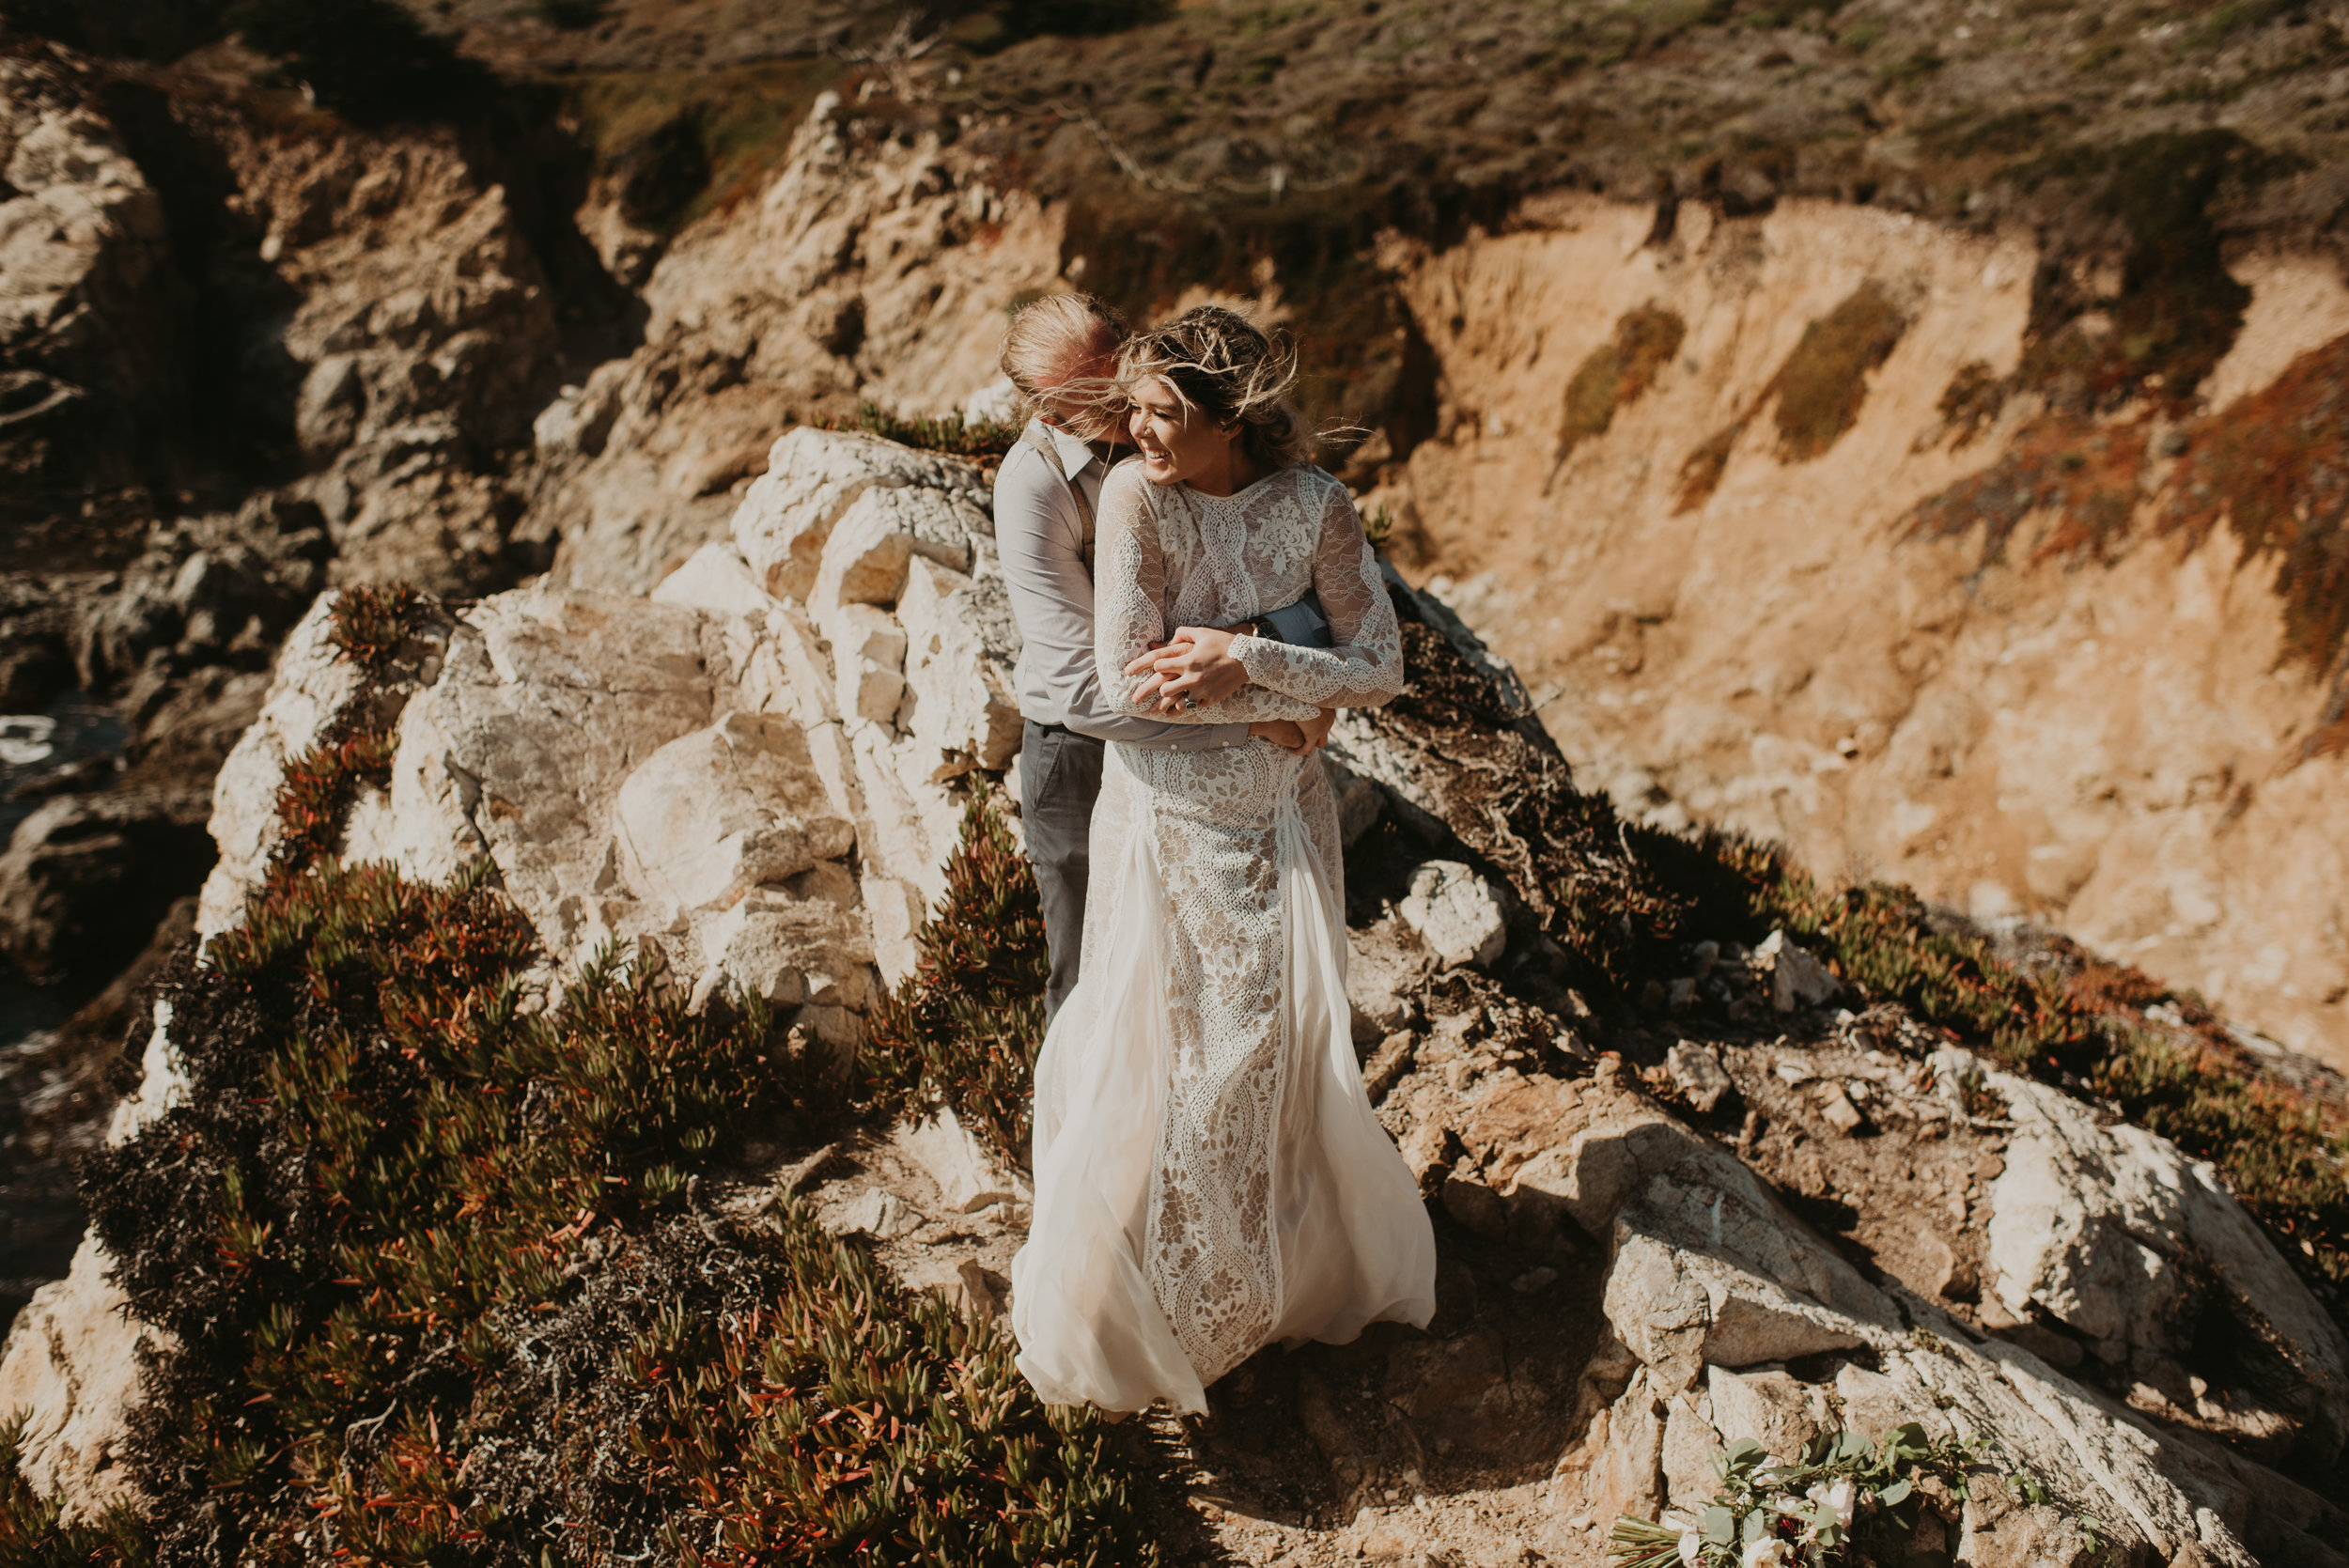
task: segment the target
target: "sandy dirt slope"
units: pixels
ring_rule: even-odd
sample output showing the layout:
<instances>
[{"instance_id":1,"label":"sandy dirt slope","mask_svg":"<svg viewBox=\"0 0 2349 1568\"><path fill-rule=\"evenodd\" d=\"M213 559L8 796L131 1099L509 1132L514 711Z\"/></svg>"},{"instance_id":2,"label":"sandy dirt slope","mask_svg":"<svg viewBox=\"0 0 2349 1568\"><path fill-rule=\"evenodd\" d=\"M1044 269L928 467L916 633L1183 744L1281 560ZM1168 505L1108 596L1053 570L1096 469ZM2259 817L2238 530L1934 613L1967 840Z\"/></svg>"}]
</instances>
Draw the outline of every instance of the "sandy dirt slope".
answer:
<instances>
[{"instance_id":1,"label":"sandy dirt slope","mask_svg":"<svg viewBox=\"0 0 2349 1568\"><path fill-rule=\"evenodd\" d=\"M1551 734L1620 802L1667 820L1715 821L1783 841L1819 871L1901 880L1981 916L2029 915L2210 998L2292 1047L2349 1063L2340 822L2349 768L2304 746L2327 717L2326 687L2279 660L2283 625L2272 563L2241 561L2231 535L2186 551L2139 523L2105 561L2034 560L2055 520L2031 516L1999 559L1985 563L1979 536L1932 540L1908 525L1913 507L1997 458L2037 410L2023 396L1963 445L1937 405L1969 362L2003 376L2021 353L2037 254L2028 236L1969 236L1895 214L1802 201L1736 221L1688 207L1661 243L1653 208L1576 199L1530 206L1523 228L1429 256L1396 247L1416 315L1442 364L1443 426L1377 498L1398 508L1398 545L1529 677ZM2329 257L2251 254L2230 264L2253 295L2240 335L2202 389L2210 408L2266 386L2292 360L2349 330L2349 291ZM1869 288L1889 304L1898 333L1848 430L1809 461L1787 456L1773 382L1810 328ZM1561 457L1568 384L1641 306L1671 313L1684 335L1647 390ZM1731 437L1718 489L1681 510L1685 463L1722 432Z\"/></svg>"}]
</instances>

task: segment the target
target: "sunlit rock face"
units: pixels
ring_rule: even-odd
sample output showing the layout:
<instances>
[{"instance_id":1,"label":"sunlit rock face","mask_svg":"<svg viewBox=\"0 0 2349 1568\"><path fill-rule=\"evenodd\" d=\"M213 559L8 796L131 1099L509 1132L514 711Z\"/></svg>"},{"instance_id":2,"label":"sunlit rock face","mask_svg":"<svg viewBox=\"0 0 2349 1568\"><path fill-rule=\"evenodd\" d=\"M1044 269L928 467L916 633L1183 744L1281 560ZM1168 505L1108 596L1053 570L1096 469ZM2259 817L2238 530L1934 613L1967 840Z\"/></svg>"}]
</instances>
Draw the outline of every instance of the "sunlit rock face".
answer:
<instances>
[{"instance_id":1,"label":"sunlit rock face","mask_svg":"<svg viewBox=\"0 0 2349 1568\"><path fill-rule=\"evenodd\" d=\"M2349 351L2349 288L2330 256L2251 251L2230 263L2247 301L2228 349L2199 383L2066 424L2061 385L2033 380L2035 241L2026 232L1967 233L1899 214L1801 200L1735 220L1685 205L1661 241L1653 206L1579 199L1529 203L1516 229L1438 252L1397 244L1392 256L1440 365L1441 425L1365 504L1396 508L1398 556L1517 665L1566 755L1635 818L1727 825L1787 844L1820 875L1898 880L1982 919L2027 916L2208 999L2283 1043L2349 1065L2349 924L2339 823L2349 800L2330 666L2306 657L2308 608L2279 585L2289 556L2251 551L2219 519L2263 430L2283 455L2325 433ZM2095 337L2094 311L2069 329Z\"/></svg>"}]
</instances>

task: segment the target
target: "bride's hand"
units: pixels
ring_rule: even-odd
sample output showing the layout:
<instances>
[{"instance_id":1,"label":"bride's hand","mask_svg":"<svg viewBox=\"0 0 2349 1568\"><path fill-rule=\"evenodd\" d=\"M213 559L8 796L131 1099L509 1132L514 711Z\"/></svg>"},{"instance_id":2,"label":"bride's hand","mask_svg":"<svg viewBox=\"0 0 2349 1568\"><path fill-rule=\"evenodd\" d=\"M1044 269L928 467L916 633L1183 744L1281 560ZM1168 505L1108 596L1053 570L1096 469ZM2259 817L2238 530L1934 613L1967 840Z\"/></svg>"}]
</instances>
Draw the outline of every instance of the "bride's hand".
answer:
<instances>
[{"instance_id":1,"label":"bride's hand","mask_svg":"<svg viewBox=\"0 0 2349 1568\"><path fill-rule=\"evenodd\" d=\"M1154 672L1153 667L1167 645L1163 640L1153 640L1146 644L1146 651L1133 659L1124 669L1124 674L1128 676L1147 674L1148 677L1138 686L1133 699L1138 703L1150 701L1162 685L1164 677Z\"/></svg>"},{"instance_id":2,"label":"bride's hand","mask_svg":"<svg viewBox=\"0 0 2349 1568\"><path fill-rule=\"evenodd\" d=\"M1234 633L1219 628L1178 627L1164 648L1129 665L1128 674L1139 674L1143 667L1153 669L1163 681L1158 690L1159 710L1170 715L1192 706L1205 706L1226 698L1249 683L1246 670L1230 653Z\"/></svg>"},{"instance_id":3,"label":"bride's hand","mask_svg":"<svg viewBox=\"0 0 2349 1568\"><path fill-rule=\"evenodd\" d=\"M1249 727L1249 736L1253 738L1264 738L1298 756L1307 755L1313 748L1304 728L1297 722L1286 720L1253 721Z\"/></svg>"},{"instance_id":4,"label":"bride's hand","mask_svg":"<svg viewBox=\"0 0 2349 1568\"><path fill-rule=\"evenodd\" d=\"M1326 746L1336 717L1336 708L1322 707L1315 718L1302 722L1300 728L1309 751Z\"/></svg>"}]
</instances>

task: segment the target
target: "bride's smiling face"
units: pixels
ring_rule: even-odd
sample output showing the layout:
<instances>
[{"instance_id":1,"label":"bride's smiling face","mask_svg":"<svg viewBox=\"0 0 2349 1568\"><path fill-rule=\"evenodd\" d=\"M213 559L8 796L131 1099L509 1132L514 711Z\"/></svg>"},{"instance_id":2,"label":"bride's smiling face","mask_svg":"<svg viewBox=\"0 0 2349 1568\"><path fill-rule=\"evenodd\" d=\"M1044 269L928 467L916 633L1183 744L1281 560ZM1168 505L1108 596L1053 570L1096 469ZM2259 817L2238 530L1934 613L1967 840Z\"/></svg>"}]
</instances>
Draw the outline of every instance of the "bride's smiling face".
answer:
<instances>
[{"instance_id":1,"label":"bride's smiling face","mask_svg":"<svg viewBox=\"0 0 2349 1568\"><path fill-rule=\"evenodd\" d=\"M1161 486L1186 480L1229 480L1237 431L1219 428L1205 412L1184 402L1163 377L1142 377L1131 388L1130 431L1143 458L1146 478Z\"/></svg>"}]
</instances>

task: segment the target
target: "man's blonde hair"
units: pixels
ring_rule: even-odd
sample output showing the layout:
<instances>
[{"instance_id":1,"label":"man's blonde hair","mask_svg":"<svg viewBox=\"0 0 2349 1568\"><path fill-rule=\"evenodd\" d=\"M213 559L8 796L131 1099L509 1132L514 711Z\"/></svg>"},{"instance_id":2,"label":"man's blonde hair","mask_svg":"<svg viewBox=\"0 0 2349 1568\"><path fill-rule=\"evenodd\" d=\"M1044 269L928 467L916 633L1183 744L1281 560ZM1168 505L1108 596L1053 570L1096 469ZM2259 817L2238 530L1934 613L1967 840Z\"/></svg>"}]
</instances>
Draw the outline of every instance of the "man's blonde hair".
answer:
<instances>
[{"instance_id":1,"label":"man's blonde hair","mask_svg":"<svg viewBox=\"0 0 2349 1568\"><path fill-rule=\"evenodd\" d=\"M1065 380L1077 365L1104 348L1112 353L1128 334L1126 319L1114 306L1088 293L1060 292L1046 295L1021 307L1014 316L1003 341L999 365L1022 398L1023 415L1032 416L1039 411L1045 379Z\"/></svg>"}]
</instances>

